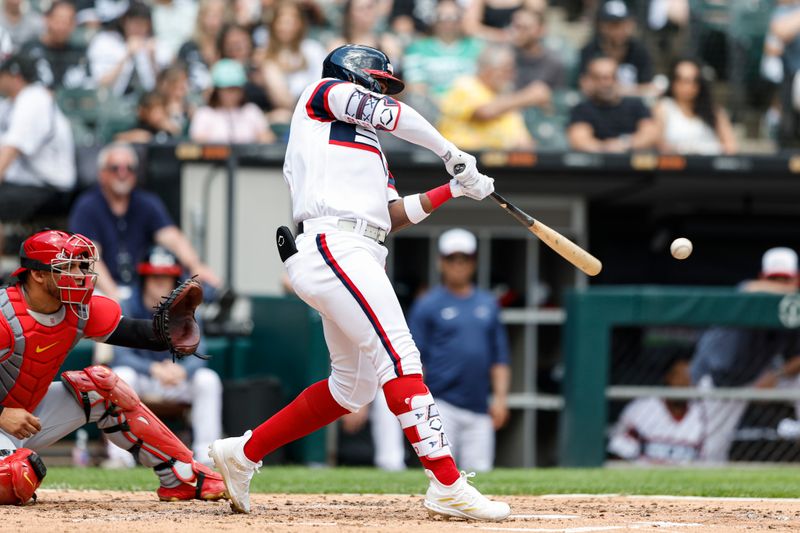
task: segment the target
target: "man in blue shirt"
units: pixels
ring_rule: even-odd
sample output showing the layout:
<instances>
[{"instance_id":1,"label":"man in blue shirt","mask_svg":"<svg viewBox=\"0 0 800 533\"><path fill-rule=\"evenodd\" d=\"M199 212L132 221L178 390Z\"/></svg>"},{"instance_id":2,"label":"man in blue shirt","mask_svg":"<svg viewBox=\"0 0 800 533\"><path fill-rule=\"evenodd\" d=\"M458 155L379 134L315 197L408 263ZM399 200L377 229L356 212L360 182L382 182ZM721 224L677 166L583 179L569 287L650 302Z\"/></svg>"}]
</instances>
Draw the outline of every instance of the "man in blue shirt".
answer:
<instances>
[{"instance_id":1,"label":"man in blue shirt","mask_svg":"<svg viewBox=\"0 0 800 533\"><path fill-rule=\"evenodd\" d=\"M102 261L97 262L98 278L97 286L106 295L123 302L129 299L137 278L135 261L144 256L149 248L155 244L161 245L173 253L192 275L198 275L199 279L215 287L220 286L220 280L208 266L203 263L187 238L173 222L160 198L154 194L137 187L138 158L132 147L124 143L115 143L103 148L98 157L98 185L82 194L76 201L70 213L68 226L69 230L90 237L100 250Z\"/></svg>"},{"instance_id":2,"label":"man in blue shirt","mask_svg":"<svg viewBox=\"0 0 800 533\"><path fill-rule=\"evenodd\" d=\"M427 383L437 403L457 463L467 470L486 471L492 468L494 457L494 431L504 425L508 418L507 396L510 382L509 351L506 331L500 321L498 304L492 294L476 287L473 283L476 266L477 241L473 234L463 229L453 229L442 234L439 241L440 265L442 284L417 300L410 311L409 326L413 337L420 350Z\"/></svg>"}]
</instances>

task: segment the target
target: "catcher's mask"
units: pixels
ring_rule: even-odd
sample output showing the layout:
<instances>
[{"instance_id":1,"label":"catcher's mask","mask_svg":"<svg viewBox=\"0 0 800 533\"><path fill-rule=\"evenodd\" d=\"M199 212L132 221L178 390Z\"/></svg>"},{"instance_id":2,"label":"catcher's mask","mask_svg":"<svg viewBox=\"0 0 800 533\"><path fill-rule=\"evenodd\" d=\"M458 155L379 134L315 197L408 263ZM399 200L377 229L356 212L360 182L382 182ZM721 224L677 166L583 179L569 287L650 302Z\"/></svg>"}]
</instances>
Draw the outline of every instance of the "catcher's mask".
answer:
<instances>
[{"instance_id":1,"label":"catcher's mask","mask_svg":"<svg viewBox=\"0 0 800 533\"><path fill-rule=\"evenodd\" d=\"M23 242L20 249L20 267L12 275L17 276L29 270L49 271L59 292L58 296L61 302L66 305L81 319L89 319L89 304L94 288L97 276L94 267L99 255L92 241L83 235L54 230L45 230L32 235Z\"/></svg>"}]
</instances>

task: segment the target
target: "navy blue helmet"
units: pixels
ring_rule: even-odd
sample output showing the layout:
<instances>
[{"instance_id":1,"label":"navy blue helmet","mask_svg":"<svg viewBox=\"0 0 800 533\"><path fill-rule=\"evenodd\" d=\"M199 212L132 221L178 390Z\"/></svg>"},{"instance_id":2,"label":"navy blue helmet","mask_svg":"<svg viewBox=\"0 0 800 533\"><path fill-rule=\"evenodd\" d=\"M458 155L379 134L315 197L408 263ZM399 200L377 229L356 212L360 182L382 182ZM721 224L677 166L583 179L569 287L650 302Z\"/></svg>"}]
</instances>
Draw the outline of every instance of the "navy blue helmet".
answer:
<instances>
[{"instance_id":1,"label":"navy blue helmet","mask_svg":"<svg viewBox=\"0 0 800 533\"><path fill-rule=\"evenodd\" d=\"M335 49L326 57L323 63L322 78L330 77L352 82L362 86L373 92L384 94L396 94L402 91L404 87L404 83L393 75L393 69L387 55L378 49L363 45L346 44Z\"/></svg>"}]
</instances>

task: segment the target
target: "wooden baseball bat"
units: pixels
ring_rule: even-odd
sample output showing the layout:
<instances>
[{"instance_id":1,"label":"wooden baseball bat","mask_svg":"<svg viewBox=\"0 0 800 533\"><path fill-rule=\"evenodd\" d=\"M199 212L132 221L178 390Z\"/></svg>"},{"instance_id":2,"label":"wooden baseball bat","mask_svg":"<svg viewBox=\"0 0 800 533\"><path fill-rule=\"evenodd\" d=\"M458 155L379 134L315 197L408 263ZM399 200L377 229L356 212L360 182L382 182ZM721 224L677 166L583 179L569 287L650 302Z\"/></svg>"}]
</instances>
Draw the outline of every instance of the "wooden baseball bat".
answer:
<instances>
[{"instance_id":1,"label":"wooden baseball bat","mask_svg":"<svg viewBox=\"0 0 800 533\"><path fill-rule=\"evenodd\" d=\"M526 227L543 242L569 262L588 275L593 276L597 275L602 270L602 263L588 252L556 231L532 217L495 192L490 195L498 205L515 218L518 222Z\"/></svg>"}]
</instances>

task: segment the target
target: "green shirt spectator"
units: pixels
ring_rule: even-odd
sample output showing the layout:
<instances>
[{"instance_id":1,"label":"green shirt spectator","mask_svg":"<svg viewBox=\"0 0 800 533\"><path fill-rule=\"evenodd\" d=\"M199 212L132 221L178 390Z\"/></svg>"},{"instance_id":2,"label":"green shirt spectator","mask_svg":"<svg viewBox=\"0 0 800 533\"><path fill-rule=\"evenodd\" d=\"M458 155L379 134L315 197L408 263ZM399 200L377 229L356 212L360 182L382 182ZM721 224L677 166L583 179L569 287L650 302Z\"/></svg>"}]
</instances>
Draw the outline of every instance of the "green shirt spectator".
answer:
<instances>
[{"instance_id":1,"label":"green shirt spectator","mask_svg":"<svg viewBox=\"0 0 800 533\"><path fill-rule=\"evenodd\" d=\"M465 37L461 29L462 10L453 0L443 0L437 5L435 22L433 28L433 36L416 41L407 48L403 67L404 79L410 92L423 95L437 101L450 89L454 80L460 77L473 75L476 70L477 59L482 49L482 41L471 37Z\"/></svg>"}]
</instances>

